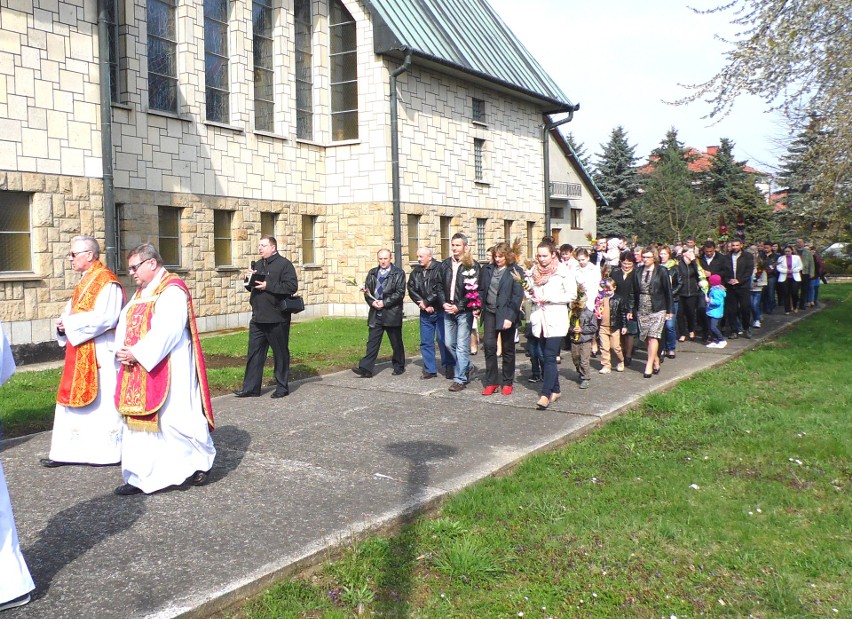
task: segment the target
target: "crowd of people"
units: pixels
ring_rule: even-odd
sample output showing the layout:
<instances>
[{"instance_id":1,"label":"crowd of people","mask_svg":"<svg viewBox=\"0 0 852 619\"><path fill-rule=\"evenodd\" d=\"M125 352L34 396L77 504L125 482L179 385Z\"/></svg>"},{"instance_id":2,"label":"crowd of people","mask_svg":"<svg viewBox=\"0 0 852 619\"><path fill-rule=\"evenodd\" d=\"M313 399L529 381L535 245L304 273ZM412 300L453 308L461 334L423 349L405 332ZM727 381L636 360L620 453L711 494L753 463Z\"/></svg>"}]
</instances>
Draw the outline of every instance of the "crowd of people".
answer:
<instances>
[{"instance_id":1,"label":"crowd of people","mask_svg":"<svg viewBox=\"0 0 852 619\"><path fill-rule=\"evenodd\" d=\"M647 352L642 374L649 379L660 372L664 360L676 358L678 343L697 340L710 348L724 348L730 338L752 338L752 329L761 329L763 316L783 307L786 314L818 305L819 287L825 276L820 255L802 239L784 247L766 240L747 245L740 238L697 245L694 238L672 244L635 245L624 238L590 239L591 248L558 245L548 236L537 245L534 258L521 266L519 244L500 243L487 250L488 262L483 265L472 258L466 235L457 232L451 239L451 256L438 262L429 248L421 248L407 283L408 297L418 306L420 315L420 350L423 360L422 380L438 377L438 348L443 376L453 381L448 390L458 393L470 384L473 372L471 345L481 329L485 360L482 396L513 393L520 326L525 323L526 352L531 361L530 383L541 383L536 407L544 409L561 396L558 366L564 350L569 350L581 390L591 386L591 358L600 355L600 374L625 371L631 364L639 341ZM383 249L378 254L379 266L370 271L361 291L370 307L368 352L353 372L370 379L384 331L388 333L393 350L394 376L405 372L401 330L406 274L391 262L391 250Z\"/></svg>"}]
</instances>

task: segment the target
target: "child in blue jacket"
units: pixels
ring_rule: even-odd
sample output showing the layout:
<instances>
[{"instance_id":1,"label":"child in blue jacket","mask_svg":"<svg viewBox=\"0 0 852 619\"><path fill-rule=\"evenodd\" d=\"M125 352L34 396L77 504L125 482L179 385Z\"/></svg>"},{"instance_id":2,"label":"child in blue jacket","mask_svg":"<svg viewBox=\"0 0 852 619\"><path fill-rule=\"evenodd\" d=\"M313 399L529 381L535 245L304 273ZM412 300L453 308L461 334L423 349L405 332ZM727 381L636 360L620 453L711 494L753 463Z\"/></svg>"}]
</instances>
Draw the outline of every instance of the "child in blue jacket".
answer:
<instances>
[{"instance_id":1,"label":"child in blue jacket","mask_svg":"<svg viewBox=\"0 0 852 619\"><path fill-rule=\"evenodd\" d=\"M708 348L725 348L727 343L719 328L719 324L724 314L726 290L721 281L721 277L717 274L713 274L709 278L710 289L706 298L706 313L709 321L710 341L707 345Z\"/></svg>"}]
</instances>

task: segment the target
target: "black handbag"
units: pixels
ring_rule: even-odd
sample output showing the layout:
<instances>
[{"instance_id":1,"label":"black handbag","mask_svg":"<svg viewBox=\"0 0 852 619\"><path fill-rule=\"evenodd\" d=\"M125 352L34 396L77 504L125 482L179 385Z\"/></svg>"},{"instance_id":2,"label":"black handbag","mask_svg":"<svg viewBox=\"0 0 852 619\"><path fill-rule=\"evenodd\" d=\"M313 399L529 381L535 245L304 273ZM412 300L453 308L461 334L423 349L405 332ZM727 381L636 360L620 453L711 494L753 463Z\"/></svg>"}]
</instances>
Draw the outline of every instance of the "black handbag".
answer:
<instances>
[{"instance_id":1,"label":"black handbag","mask_svg":"<svg viewBox=\"0 0 852 619\"><path fill-rule=\"evenodd\" d=\"M290 296L287 296L281 299L279 303L279 309L284 313L288 313L295 314L304 311L305 305L301 296L297 295Z\"/></svg>"}]
</instances>

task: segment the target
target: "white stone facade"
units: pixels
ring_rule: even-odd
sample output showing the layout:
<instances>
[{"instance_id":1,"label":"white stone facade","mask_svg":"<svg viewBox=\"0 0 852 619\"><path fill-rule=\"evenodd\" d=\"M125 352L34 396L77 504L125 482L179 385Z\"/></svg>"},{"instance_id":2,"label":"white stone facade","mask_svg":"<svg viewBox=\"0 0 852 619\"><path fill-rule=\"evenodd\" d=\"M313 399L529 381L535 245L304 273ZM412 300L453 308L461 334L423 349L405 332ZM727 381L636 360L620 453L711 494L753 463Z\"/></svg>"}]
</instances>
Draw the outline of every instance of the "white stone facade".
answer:
<instances>
[{"instance_id":1,"label":"white stone facade","mask_svg":"<svg viewBox=\"0 0 852 619\"><path fill-rule=\"evenodd\" d=\"M279 250L295 262L308 309L298 317L366 315L367 307L342 278L364 278L380 247L393 247L389 90L389 74L399 64L373 53L371 18L361 1L342 0L357 24L359 139L334 143L330 129L328 0L313 1L315 20L312 44L314 136L310 141L296 139L293 1L275 2L275 132L255 132L251 1L231 0L229 24L230 121L216 124L205 120L204 2L177 2L177 55L180 95L177 115L148 110L146 1L121 0L121 101L111 107L115 200L120 207L120 252L146 240L159 244L158 207L180 207L180 273L192 289L202 332L245 326L250 315L240 273L256 255L256 245L261 235L261 213L274 213ZM0 316L14 346L51 341L53 320L69 296L76 280L64 257L74 234L90 234L104 242L103 171L101 153L97 16L95 0L0 0L0 211L5 191L30 195L32 272L0 272ZM527 100L489 88L487 84L432 71L415 63L398 81L403 249L407 255L408 215L420 215L417 243L441 250L440 218L452 218L450 233L464 231L477 243L491 244L504 239L508 220L512 238L543 235L542 108ZM231 265L214 261L213 214L216 209L231 211ZM310 265L302 260L303 214L315 217L315 257ZM471 98L485 101L485 122L471 121ZM482 144L482 179L476 179L474 140ZM477 219L486 219L486 239L476 239ZM551 161L563 158L560 149L551 147ZM395 260L408 270L408 255Z\"/></svg>"}]
</instances>

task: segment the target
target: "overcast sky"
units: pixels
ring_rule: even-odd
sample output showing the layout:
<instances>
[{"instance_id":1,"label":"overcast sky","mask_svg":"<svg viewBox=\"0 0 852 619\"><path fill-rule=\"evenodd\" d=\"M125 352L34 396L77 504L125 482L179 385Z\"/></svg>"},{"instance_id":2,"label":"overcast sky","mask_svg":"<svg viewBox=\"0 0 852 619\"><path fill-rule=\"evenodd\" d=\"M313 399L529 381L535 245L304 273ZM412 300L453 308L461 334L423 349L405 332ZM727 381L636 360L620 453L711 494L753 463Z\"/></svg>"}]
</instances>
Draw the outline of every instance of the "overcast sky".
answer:
<instances>
[{"instance_id":1,"label":"overcast sky","mask_svg":"<svg viewBox=\"0 0 852 619\"><path fill-rule=\"evenodd\" d=\"M763 113L767 106L755 98L739 98L731 115L716 126L708 126L711 121L700 118L710 112L707 104L695 103L682 107L671 106L662 102L682 98L687 93L678 83L699 83L712 77L724 64L725 43L713 39L715 33L731 35L736 31L729 23L729 17L696 14L689 10L686 0L601 0L597 2L578 0L487 0L572 101L582 104L572 122L561 127L584 145L588 156L598 154L615 126L622 125L627 132L629 143L637 146L635 154L643 160L660 143L671 126L677 127L679 139L686 145L704 150L708 145L718 145L721 137L731 138L735 144L734 155L739 160L747 160L757 169L770 171L784 150L776 144L786 134L780 115ZM712 0L690 0L693 7L706 9L716 5Z\"/></svg>"}]
</instances>

